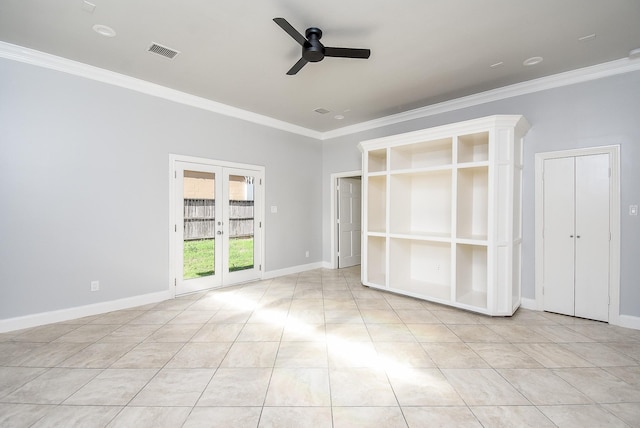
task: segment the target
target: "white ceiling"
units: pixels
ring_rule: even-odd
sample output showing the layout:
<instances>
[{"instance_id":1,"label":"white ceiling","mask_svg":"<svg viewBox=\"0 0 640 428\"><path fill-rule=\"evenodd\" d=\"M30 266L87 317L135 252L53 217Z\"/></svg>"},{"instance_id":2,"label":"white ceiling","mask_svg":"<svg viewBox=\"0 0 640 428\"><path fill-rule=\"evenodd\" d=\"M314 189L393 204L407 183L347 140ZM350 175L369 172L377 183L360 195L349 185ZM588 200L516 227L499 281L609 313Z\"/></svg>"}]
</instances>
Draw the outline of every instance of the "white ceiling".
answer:
<instances>
[{"instance_id":1,"label":"white ceiling","mask_svg":"<svg viewBox=\"0 0 640 428\"><path fill-rule=\"evenodd\" d=\"M96 6L91 12L83 0L0 0L0 40L120 73L313 130L324 132L503 86L627 57L631 49L640 48L640 0L330 0L318 1L284 0L88 0ZM271 20L275 17L284 17L301 33L310 26L322 28L324 45L371 49L371 59L325 58L322 62L309 64L293 77L285 74L300 57L300 46ZM155 42L181 52L172 61L146 51ZM118 34L110 39L91 30L96 23L112 27ZM536 56L545 58L541 64L524 67L523 60ZM318 107L331 111L323 115L313 112ZM578 39L596 34L584 42Z\"/></svg>"}]
</instances>

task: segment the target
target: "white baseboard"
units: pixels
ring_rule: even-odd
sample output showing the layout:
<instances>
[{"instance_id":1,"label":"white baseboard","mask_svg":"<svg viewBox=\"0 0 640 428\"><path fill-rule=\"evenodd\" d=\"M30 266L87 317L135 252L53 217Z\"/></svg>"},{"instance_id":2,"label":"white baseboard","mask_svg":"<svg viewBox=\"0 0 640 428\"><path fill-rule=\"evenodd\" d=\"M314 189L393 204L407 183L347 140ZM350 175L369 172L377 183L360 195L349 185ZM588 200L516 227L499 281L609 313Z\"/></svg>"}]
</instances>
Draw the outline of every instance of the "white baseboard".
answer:
<instances>
[{"instance_id":1,"label":"white baseboard","mask_svg":"<svg viewBox=\"0 0 640 428\"><path fill-rule=\"evenodd\" d=\"M165 291L136 296L110 301L35 314L0 320L0 333L18 330L59 322L90 316L97 315L118 310L126 309L167 300L172 298L171 291Z\"/></svg>"},{"instance_id":2,"label":"white baseboard","mask_svg":"<svg viewBox=\"0 0 640 428\"><path fill-rule=\"evenodd\" d=\"M628 315L620 315L617 317L609 319L609 324L633 329L640 330L640 317ZM538 308L536 299L521 298L521 307L526 309L535 310L540 310Z\"/></svg>"},{"instance_id":3,"label":"white baseboard","mask_svg":"<svg viewBox=\"0 0 640 428\"><path fill-rule=\"evenodd\" d=\"M619 315L618 319L618 323L616 325L624 327L633 329L640 330L640 317L633 316L627 315Z\"/></svg>"},{"instance_id":4,"label":"white baseboard","mask_svg":"<svg viewBox=\"0 0 640 428\"><path fill-rule=\"evenodd\" d=\"M170 299L174 297L170 290L160 292L130 297L116 300L40 313L0 320L0 333L18 330L90 316L97 315L118 310L127 309L148 304L155 303ZM324 262L316 262L283 269L266 272L263 275L263 279L268 279L302 272L317 269L324 267Z\"/></svg>"},{"instance_id":5,"label":"white baseboard","mask_svg":"<svg viewBox=\"0 0 640 428\"><path fill-rule=\"evenodd\" d=\"M325 264L322 262L317 262L304 265L300 265L282 269L264 272L263 279L271 279L276 277L289 275L303 272L316 269L323 268Z\"/></svg>"}]
</instances>

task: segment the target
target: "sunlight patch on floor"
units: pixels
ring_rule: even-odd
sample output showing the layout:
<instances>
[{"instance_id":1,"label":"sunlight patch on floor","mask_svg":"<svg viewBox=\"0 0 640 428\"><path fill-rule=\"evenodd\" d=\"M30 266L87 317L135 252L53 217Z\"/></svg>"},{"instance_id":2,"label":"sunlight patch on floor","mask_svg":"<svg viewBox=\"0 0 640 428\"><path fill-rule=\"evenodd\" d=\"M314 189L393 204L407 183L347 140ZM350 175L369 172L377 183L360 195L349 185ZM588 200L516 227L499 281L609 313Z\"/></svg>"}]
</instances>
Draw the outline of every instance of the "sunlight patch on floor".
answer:
<instances>
[{"instance_id":1,"label":"sunlight patch on floor","mask_svg":"<svg viewBox=\"0 0 640 428\"><path fill-rule=\"evenodd\" d=\"M252 322L259 323L266 323L276 326L285 326L288 332L293 333L300 337L308 338L307 342L323 342L327 344L332 358L340 358L344 364L338 364L338 366L355 367L367 367L377 369L386 370L393 373L394 377L406 382L417 381L417 373L410 364L388 356L380 356L376 351L372 352L371 348L343 338L337 335L318 332L315 325L310 324L288 314L288 310L259 308L260 302L234 293L224 295L225 306L242 311L253 311Z\"/></svg>"}]
</instances>

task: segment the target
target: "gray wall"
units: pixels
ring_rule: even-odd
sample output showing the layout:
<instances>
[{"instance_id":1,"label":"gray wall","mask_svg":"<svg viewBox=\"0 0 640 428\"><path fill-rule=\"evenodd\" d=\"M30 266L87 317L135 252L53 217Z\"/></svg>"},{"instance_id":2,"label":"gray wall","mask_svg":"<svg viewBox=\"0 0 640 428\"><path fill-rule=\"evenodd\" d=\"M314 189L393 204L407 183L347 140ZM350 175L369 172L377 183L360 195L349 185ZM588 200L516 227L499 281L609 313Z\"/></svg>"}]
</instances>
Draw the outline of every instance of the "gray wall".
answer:
<instances>
[{"instance_id":1,"label":"gray wall","mask_svg":"<svg viewBox=\"0 0 640 428\"><path fill-rule=\"evenodd\" d=\"M640 202L640 71L486 104L320 142L316 140L235 119L98 82L0 58L0 271L1 277L0 320L167 290L169 281L168 248L169 153L266 166L266 271L272 271L330 259L330 173L361 169L358 141L495 114L523 114L532 125L525 143L523 297L534 298L534 154L538 152L614 144L621 144L621 313L640 317L640 217L628 217L628 206ZM91 294L88 283L100 279L102 291ZM270 205L278 205L278 214L269 213Z\"/></svg>"},{"instance_id":2,"label":"gray wall","mask_svg":"<svg viewBox=\"0 0 640 428\"><path fill-rule=\"evenodd\" d=\"M534 159L535 153L559 150L619 144L621 149L621 314L640 316L640 216L632 217L628 215L629 204L640 204L640 71L498 101L355 134L326 141L323 146L323 238L323 260L330 261L330 199L329 178L331 173L361 169L361 160L357 145L358 141L405 132L496 114L523 114L532 126L525 140L525 164L523 204L523 297L535 299L535 267L534 218L535 204Z\"/></svg>"},{"instance_id":3,"label":"gray wall","mask_svg":"<svg viewBox=\"0 0 640 428\"><path fill-rule=\"evenodd\" d=\"M266 166L266 270L271 271L322 261L321 141L258 125L83 78L0 58L0 274L1 280L0 319L4 319L169 290L169 153ZM100 280L101 292L89 292L91 280ZM278 205L278 214L270 214L269 205Z\"/></svg>"}]
</instances>

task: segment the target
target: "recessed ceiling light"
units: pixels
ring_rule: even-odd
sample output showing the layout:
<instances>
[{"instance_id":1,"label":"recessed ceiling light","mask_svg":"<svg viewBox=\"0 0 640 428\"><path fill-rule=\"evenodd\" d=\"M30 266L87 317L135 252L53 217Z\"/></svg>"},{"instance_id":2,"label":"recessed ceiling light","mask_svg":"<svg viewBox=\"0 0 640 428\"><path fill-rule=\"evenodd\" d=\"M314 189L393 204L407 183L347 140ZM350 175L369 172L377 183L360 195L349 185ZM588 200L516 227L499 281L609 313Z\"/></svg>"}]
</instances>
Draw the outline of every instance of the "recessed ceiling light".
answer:
<instances>
[{"instance_id":1,"label":"recessed ceiling light","mask_svg":"<svg viewBox=\"0 0 640 428\"><path fill-rule=\"evenodd\" d=\"M638 48L631 50L629 53L629 58L632 59L640 58L640 48Z\"/></svg>"},{"instance_id":2,"label":"recessed ceiling light","mask_svg":"<svg viewBox=\"0 0 640 428\"><path fill-rule=\"evenodd\" d=\"M92 27L94 31L103 36L108 37L114 37L116 34L115 30L108 26L101 24L97 24Z\"/></svg>"},{"instance_id":3,"label":"recessed ceiling light","mask_svg":"<svg viewBox=\"0 0 640 428\"><path fill-rule=\"evenodd\" d=\"M316 108L314 111L320 114L326 114L330 112L328 109L322 108Z\"/></svg>"},{"instance_id":4,"label":"recessed ceiling light","mask_svg":"<svg viewBox=\"0 0 640 428\"><path fill-rule=\"evenodd\" d=\"M501 61L490 65L490 68L496 68L502 66L504 63Z\"/></svg>"},{"instance_id":5,"label":"recessed ceiling light","mask_svg":"<svg viewBox=\"0 0 640 428\"><path fill-rule=\"evenodd\" d=\"M532 57L525 60L523 63L524 66L530 66L538 64L542 62L544 58L537 56L536 57Z\"/></svg>"},{"instance_id":6,"label":"recessed ceiling light","mask_svg":"<svg viewBox=\"0 0 640 428\"><path fill-rule=\"evenodd\" d=\"M336 115L335 114L334 119L339 120L345 119L343 118L346 116L340 115Z\"/></svg>"}]
</instances>

